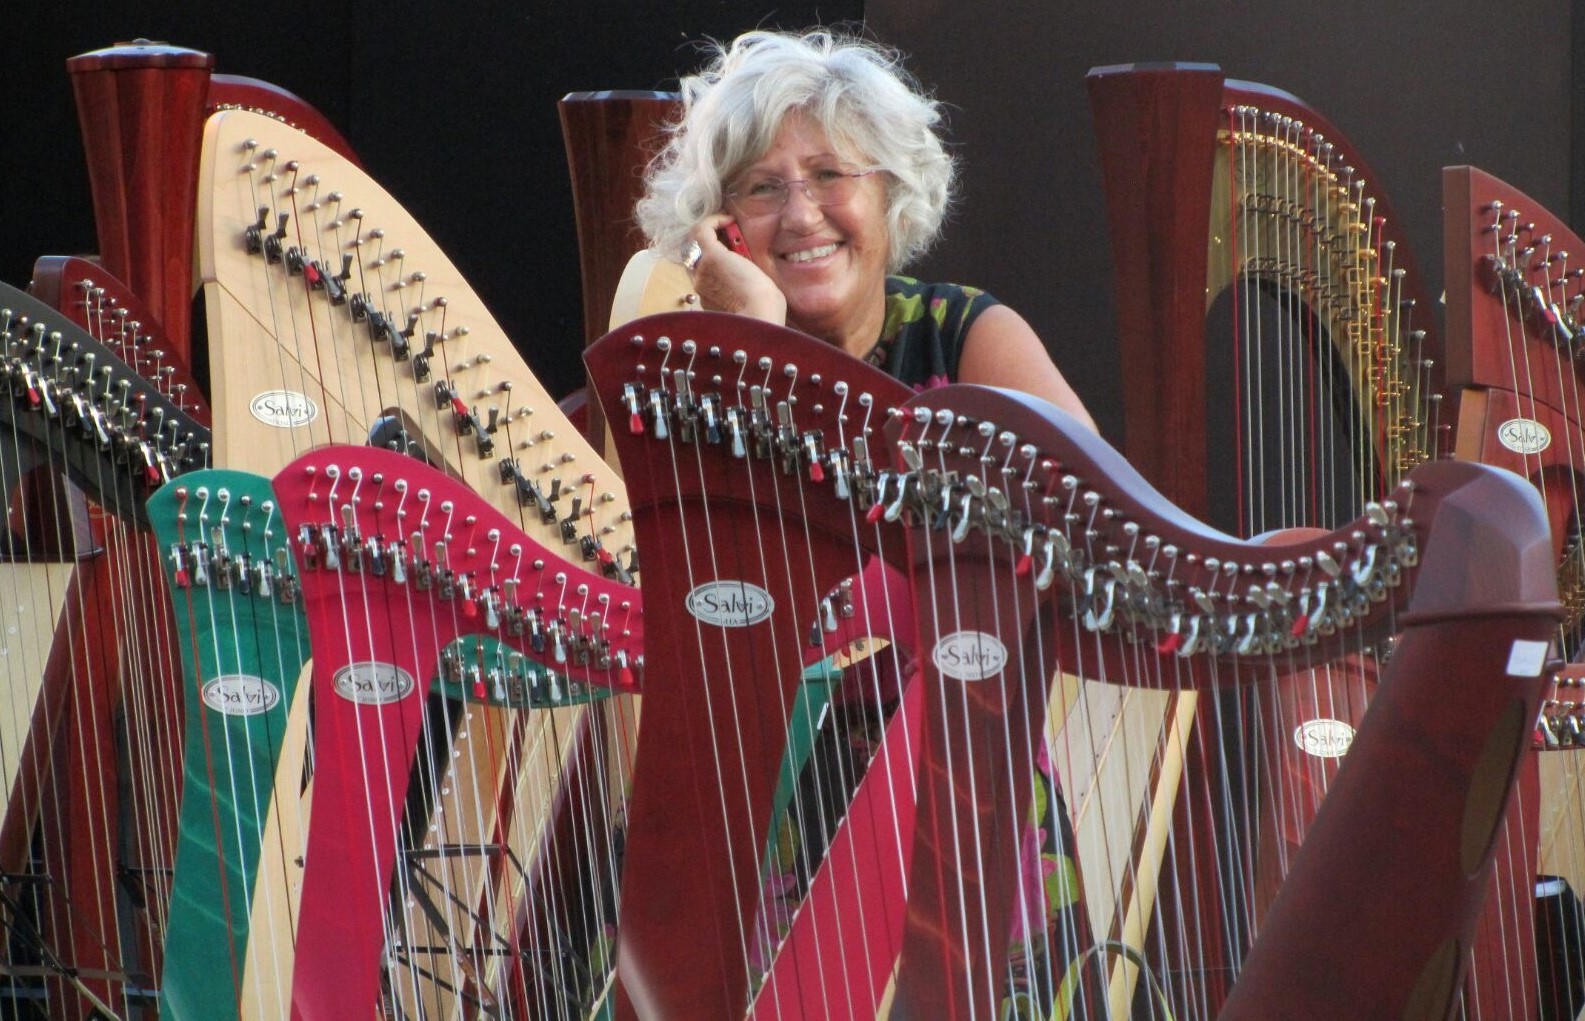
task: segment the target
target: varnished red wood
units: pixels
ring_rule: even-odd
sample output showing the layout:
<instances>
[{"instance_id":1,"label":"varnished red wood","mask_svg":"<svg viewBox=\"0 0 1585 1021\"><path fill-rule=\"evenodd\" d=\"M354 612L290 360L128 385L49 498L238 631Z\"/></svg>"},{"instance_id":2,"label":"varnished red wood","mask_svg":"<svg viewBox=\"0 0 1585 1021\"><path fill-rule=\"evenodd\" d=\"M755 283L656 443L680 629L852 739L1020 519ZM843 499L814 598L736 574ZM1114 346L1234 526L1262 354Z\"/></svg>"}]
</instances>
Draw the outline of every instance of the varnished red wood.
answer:
<instances>
[{"instance_id":1,"label":"varnished red wood","mask_svg":"<svg viewBox=\"0 0 1585 1021\"><path fill-rule=\"evenodd\" d=\"M1167 63L1107 66L1091 70L1087 79L1106 196L1114 266L1114 295L1123 378L1140 384L1124 388L1126 454L1148 479L1188 513L1206 516L1206 329L1207 244L1213 189L1227 184L1211 179L1219 129L1228 128L1228 110L1244 105L1294 119L1325 139L1355 179L1370 183L1381 241L1394 243L1394 265L1405 270L1406 294L1422 311L1415 323L1430 330L1430 308L1412 253L1369 165L1329 120L1295 96L1261 84L1225 79L1216 65ZM1442 392L1439 347L1433 334L1424 346L1431 361L1426 377L1428 392Z\"/></svg>"},{"instance_id":2,"label":"varnished red wood","mask_svg":"<svg viewBox=\"0 0 1585 1021\"><path fill-rule=\"evenodd\" d=\"M185 365L193 365L191 307L194 292L193 253L197 179L204 119L216 109L235 107L260 110L299 127L355 160L344 137L305 101L274 85L242 77L213 75L213 55L164 43L138 40L75 56L67 61L77 104L93 199L100 260L108 271L142 299L161 326L174 355Z\"/></svg>"},{"instance_id":3,"label":"varnished red wood","mask_svg":"<svg viewBox=\"0 0 1585 1021\"><path fill-rule=\"evenodd\" d=\"M1124 386L1124 450L1139 470L1189 514L1206 517L1205 371L1204 328L1208 222L1218 113L1221 107L1223 76L1213 64L1103 66L1087 75L1106 196L1114 269L1114 302L1123 379L1152 380L1152 385Z\"/></svg>"},{"instance_id":4,"label":"varnished red wood","mask_svg":"<svg viewBox=\"0 0 1585 1021\"><path fill-rule=\"evenodd\" d=\"M1286 1018L1446 1017L1456 1004L1469 946L1490 877L1491 854L1541 694L1543 657L1559 615L1549 533L1536 492L1513 474L1475 465L1436 461L1411 473L1420 556L1393 599L1408 597L1388 674L1240 974L1221 1018L1270 1018L1275 1003ZM927 744L921 778L920 832L910 881L909 932L899 973L895 1017L965 1017L994 1007L998 968L942 934L1005 931L993 869L1013 871L1016 857L1004 848L962 898L929 896L933 849L950 844L940 806L955 805L957 826L965 828L999 796L1002 820L1022 818L1018 790L1003 798L971 763L960 739L950 760L939 759L939 743ZM1158 499L1097 442L1070 423L1065 435L1042 423L1032 401L949 388L921 395L915 405L994 422L1038 450L1038 459L1104 493L1099 505L1108 511L1096 544L1127 522L1186 551L1197 538L1174 513L1157 518ZM976 586L975 549L967 541L954 554L961 579L957 606L987 588L1007 594L1021 583L988 573ZM1290 561L1312 538L1296 544L1252 545L1234 563ZM969 735L1001 730L1001 714L993 710ZM1127 627L1096 636L1097 644L1124 643ZM1024 681L1042 695L1047 674L1043 665ZM969 470L975 462L943 455L944 470ZM994 679L972 686L967 703L978 704ZM948 550L934 539L927 555L940 559ZM973 791L961 785L968 775L978 777ZM1028 764L1015 764L1008 774L1016 778ZM959 777L955 787L931 777Z\"/></svg>"},{"instance_id":5,"label":"varnished red wood","mask_svg":"<svg viewBox=\"0 0 1585 1021\"><path fill-rule=\"evenodd\" d=\"M648 245L633 216L634 206L643 193L642 173L658 150L664 125L681 111L676 93L619 90L569 93L558 104L568 162L578 242L583 295L584 347L607 333L617 287L630 256ZM585 435L598 445L604 444L605 420L597 401L588 401Z\"/></svg>"},{"instance_id":6,"label":"varnished red wood","mask_svg":"<svg viewBox=\"0 0 1585 1021\"><path fill-rule=\"evenodd\" d=\"M560 100L559 109L572 187L582 277L585 344L591 344L605 334L618 282L630 256L648 244L633 216L634 205L643 193L642 173L659 148L663 126L681 112L675 93L640 91L571 92Z\"/></svg>"},{"instance_id":7,"label":"varnished red wood","mask_svg":"<svg viewBox=\"0 0 1585 1021\"><path fill-rule=\"evenodd\" d=\"M690 371L693 397L718 396L734 415L751 409L749 387L762 388L770 421L777 422L777 403L797 398L800 431L820 429L829 448L870 432L909 391L891 377L793 331L722 313L672 313L642 318L606 336L585 354L591 378L613 427L644 562L645 604L667 607L672 624L647 631L645 698L629 809L618 938L618 974L627 998L617 1016L649 1018L727 1018L746 1010L748 981L745 940L752 938L760 891L760 868L793 697L810 655L810 631L822 596L861 567L861 553L880 553L855 520L853 504L833 497L834 478L807 488L752 451L753 437L745 435L745 458L734 458L724 431L721 443L667 441L656 432L647 401L633 417L624 402L623 385L634 382L653 392L675 392L674 370ZM681 612L691 596L713 581L754 587L774 604L762 621L737 628L710 624ZM798 459L796 472L809 472L808 460ZM762 556L756 535L772 546Z\"/></svg>"},{"instance_id":8,"label":"varnished red wood","mask_svg":"<svg viewBox=\"0 0 1585 1021\"><path fill-rule=\"evenodd\" d=\"M108 271L145 299L183 361L191 364L191 302L193 291L193 223L202 126L214 57L206 53L143 41L80 55L67 61L75 93L93 197L100 258Z\"/></svg>"},{"instance_id":9,"label":"varnished red wood","mask_svg":"<svg viewBox=\"0 0 1585 1021\"><path fill-rule=\"evenodd\" d=\"M241 75L216 74L211 76L205 107L208 114L227 109L246 109L263 113L286 123L323 143L357 166L363 166L350 142L326 116L299 96L273 83Z\"/></svg>"}]
</instances>

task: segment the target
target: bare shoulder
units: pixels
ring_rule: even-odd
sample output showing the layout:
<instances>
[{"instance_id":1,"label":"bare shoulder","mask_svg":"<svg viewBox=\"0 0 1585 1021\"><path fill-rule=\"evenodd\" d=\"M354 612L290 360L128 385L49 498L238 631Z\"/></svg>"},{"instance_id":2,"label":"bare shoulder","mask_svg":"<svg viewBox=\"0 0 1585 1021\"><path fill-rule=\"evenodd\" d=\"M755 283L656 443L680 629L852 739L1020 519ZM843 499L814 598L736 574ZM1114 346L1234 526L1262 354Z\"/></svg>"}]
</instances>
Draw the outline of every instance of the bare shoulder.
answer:
<instances>
[{"instance_id":1,"label":"bare shoulder","mask_svg":"<svg viewBox=\"0 0 1585 1021\"><path fill-rule=\"evenodd\" d=\"M1004 305L996 305L987 309L976 318L965 339L959 362L958 379L962 382L995 386L1021 391L1047 400L1077 418L1093 431L1097 431L1094 422L1076 392L1053 362L1035 331L1016 311Z\"/></svg>"}]
</instances>

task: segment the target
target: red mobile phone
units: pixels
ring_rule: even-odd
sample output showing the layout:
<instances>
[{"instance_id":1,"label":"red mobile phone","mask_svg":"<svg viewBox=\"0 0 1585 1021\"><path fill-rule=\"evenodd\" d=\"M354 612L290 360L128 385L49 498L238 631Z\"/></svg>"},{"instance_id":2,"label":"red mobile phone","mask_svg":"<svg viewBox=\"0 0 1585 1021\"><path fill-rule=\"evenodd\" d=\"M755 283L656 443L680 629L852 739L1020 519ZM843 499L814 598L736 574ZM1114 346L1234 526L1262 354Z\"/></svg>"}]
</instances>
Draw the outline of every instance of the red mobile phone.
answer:
<instances>
[{"instance_id":1,"label":"red mobile phone","mask_svg":"<svg viewBox=\"0 0 1585 1021\"><path fill-rule=\"evenodd\" d=\"M722 244L741 256L750 257L750 251L740 230L736 224L730 222L717 229L717 234Z\"/></svg>"}]
</instances>

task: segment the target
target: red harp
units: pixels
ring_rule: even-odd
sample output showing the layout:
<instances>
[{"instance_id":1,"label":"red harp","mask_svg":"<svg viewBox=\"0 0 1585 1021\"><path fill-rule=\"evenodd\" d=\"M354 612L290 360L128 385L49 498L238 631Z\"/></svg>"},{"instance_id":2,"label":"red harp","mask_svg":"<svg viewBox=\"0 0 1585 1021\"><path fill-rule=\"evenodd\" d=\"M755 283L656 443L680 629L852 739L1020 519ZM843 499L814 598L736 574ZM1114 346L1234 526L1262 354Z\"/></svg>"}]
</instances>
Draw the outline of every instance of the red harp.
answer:
<instances>
[{"instance_id":1,"label":"red harp","mask_svg":"<svg viewBox=\"0 0 1585 1021\"><path fill-rule=\"evenodd\" d=\"M1533 494L1502 473L1470 466L1429 466L1366 517L1337 532L1273 544L1243 543L1210 531L1163 502L1113 453L1017 399L945 390L887 410L874 398L887 384L832 350L788 331L728 316L684 314L635 321L590 349L590 370L606 408L644 410L619 438L641 543L665 551L669 577L648 587L647 716L636 763L618 941L624 1017L734 1016L753 1007L757 1015L868 1016L888 999L907 1016L984 1017L1018 994L1073 1006L1087 958L1114 954L1149 977L1136 987L1174 1011L1220 1009L1223 988L1176 969L1171 941L1119 949L1117 940L1088 936L1062 965L1041 959L1039 989L1008 990L1011 919L1019 916L1021 838L1040 752L1050 753L1067 785L1070 764L1094 755L1068 713L1059 738L1047 735L1051 672L1163 687L1271 684L1285 670L1402 626L1394 669L1421 676L1421 697L1434 698L1436 667L1415 661L1473 620L1525 606L1484 639L1481 676L1503 676L1515 647L1524 655L1515 680L1464 720L1479 736L1455 774L1465 778L1422 804L1439 850L1389 877L1371 864L1386 830L1356 840L1357 812L1379 820L1406 806L1377 800L1378 770L1418 757L1399 732L1419 711L1391 700L1332 792L1348 791L1317 829L1323 840L1299 858L1247 961L1236 962L1229 1017L1302 989L1296 1017L1369 1016L1312 963L1358 944L1328 937L1315 907L1370 875L1441 918L1419 933L1397 932L1349 965L1380 967L1365 995L1449 1010L1485 884L1484 860L1526 737L1557 608ZM764 869L776 788L808 659L847 648L848 632L825 629L827 599L859 574L867 556L912 568L916 626L885 625L889 647L928 665L888 693L860 667L860 696L893 703L920 746L918 817L894 809L890 829L857 852L834 836L829 857L805 879L806 909L775 925ZM1494 499L1477 530L1496 541L1513 515L1526 520L1502 562L1525 565L1502 595L1471 591L1462 537L1448 541L1449 558L1435 567L1436 531L1474 524L1462 507ZM908 802L907 759L878 758L855 782L854 820L870 823L863 785L880 775ZM1462 839L1466 801L1493 779L1503 794L1480 799L1480 838ZM1383 900L1344 898L1353 910L1394 912ZM1438 612L1466 589L1468 618ZM825 925L824 937L799 938L811 915ZM1136 871L1097 877L1100 884L1140 882Z\"/></svg>"},{"instance_id":2,"label":"red harp","mask_svg":"<svg viewBox=\"0 0 1585 1021\"><path fill-rule=\"evenodd\" d=\"M1569 266L1571 253L1584 251L1580 238L1544 206L1507 183L1475 167L1449 167L1442 174L1448 383L1458 408L1455 456L1505 467L1529 479L1545 501L1566 615L1560 633L1563 654L1572 664L1555 682L1537 731L1537 755L1526 763L1508 837L1499 851L1499 875L1509 874L1484 922L1486 953L1477 958L1476 991L1487 1016L1562 1017L1585 1007L1585 988L1578 970L1577 892L1581 888L1578 795L1579 761L1571 722L1576 717L1581 605L1581 485L1585 482L1578 359L1582 271Z\"/></svg>"}]
</instances>

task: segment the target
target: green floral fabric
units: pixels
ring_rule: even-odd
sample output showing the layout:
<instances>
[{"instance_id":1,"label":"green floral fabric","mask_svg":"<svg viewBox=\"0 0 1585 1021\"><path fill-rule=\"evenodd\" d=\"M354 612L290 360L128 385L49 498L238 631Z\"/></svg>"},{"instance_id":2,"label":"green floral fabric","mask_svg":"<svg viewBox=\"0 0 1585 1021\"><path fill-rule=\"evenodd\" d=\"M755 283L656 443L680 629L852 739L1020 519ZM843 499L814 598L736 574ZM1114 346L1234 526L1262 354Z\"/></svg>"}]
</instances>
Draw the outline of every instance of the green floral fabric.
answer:
<instances>
[{"instance_id":1,"label":"green floral fabric","mask_svg":"<svg viewBox=\"0 0 1585 1021\"><path fill-rule=\"evenodd\" d=\"M866 360L917 390L929 389L956 380L962 346L974 321L984 310L1000 303L981 289L948 283L925 284L911 277L891 276L886 280L886 314L879 340Z\"/></svg>"}]
</instances>

